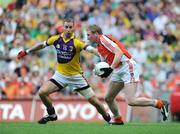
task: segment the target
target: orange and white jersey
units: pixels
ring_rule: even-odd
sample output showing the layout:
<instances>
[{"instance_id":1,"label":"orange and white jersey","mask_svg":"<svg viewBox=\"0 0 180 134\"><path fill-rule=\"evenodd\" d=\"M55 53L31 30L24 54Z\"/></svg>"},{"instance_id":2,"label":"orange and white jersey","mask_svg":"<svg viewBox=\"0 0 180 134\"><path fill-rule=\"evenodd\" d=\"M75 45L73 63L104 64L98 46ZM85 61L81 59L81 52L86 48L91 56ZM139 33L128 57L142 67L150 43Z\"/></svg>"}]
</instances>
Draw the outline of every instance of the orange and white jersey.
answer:
<instances>
[{"instance_id":1,"label":"orange and white jersey","mask_svg":"<svg viewBox=\"0 0 180 134\"><path fill-rule=\"evenodd\" d=\"M123 62L127 61L133 57L129 54L129 53L118 40L110 35L100 35L99 38L99 42L97 47L98 49L99 54L103 57L106 62L111 65L114 59L115 53L114 55L114 51L115 47L119 47L123 54L123 55L120 60L120 63Z\"/></svg>"},{"instance_id":2,"label":"orange and white jersey","mask_svg":"<svg viewBox=\"0 0 180 134\"><path fill-rule=\"evenodd\" d=\"M139 71L137 65L137 64L133 59L131 55L129 53L117 39L109 35L100 35L99 38L98 51L100 54L105 60L105 61L111 65L114 59L115 54L114 53L114 49L118 49L116 48L119 47L123 54L120 60L120 61L119 65L115 68L111 76L111 81L117 81L117 82L121 81L125 83L125 84L133 82L138 82L139 80Z\"/></svg>"}]
</instances>

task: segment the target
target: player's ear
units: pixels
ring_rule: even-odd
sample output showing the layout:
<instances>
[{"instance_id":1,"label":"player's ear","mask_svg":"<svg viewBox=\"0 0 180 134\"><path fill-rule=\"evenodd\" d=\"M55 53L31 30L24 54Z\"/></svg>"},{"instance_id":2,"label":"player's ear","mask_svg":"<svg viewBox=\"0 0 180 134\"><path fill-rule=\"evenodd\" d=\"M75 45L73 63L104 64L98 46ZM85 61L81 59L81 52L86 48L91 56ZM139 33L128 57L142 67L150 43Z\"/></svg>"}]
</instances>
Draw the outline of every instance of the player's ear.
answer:
<instances>
[{"instance_id":1,"label":"player's ear","mask_svg":"<svg viewBox=\"0 0 180 134\"><path fill-rule=\"evenodd\" d=\"M97 31L94 35L96 38L100 35L98 33Z\"/></svg>"},{"instance_id":2,"label":"player's ear","mask_svg":"<svg viewBox=\"0 0 180 134\"><path fill-rule=\"evenodd\" d=\"M97 36L100 34L97 32L94 34Z\"/></svg>"}]
</instances>

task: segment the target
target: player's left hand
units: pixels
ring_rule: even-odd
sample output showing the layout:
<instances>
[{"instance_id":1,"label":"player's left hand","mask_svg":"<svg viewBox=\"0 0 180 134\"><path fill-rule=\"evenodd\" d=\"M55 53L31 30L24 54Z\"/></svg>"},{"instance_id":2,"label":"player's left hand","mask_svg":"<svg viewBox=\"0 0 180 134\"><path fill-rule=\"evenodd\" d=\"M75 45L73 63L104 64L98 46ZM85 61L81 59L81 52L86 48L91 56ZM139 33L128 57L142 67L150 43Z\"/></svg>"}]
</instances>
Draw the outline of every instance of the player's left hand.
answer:
<instances>
[{"instance_id":1,"label":"player's left hand","mask_svg":"<svg viewBox=\"0 0 180 134\"><path fill-rule=\"evenodd\" d=\"M101 68L100 70L105 72L99 77L104 78L105 78L109 76L113 71L114 70L110 67L108 68Z\"/></svg>"}]
</instances>

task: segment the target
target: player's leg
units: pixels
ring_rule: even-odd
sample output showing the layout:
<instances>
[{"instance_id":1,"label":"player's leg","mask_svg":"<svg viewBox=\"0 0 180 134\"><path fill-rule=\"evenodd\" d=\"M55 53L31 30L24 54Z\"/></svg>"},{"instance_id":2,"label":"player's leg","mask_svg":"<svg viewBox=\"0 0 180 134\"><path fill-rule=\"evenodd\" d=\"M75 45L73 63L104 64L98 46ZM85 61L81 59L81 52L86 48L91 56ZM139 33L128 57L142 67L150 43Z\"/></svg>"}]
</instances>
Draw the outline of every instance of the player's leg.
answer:
<instances>
[{"instance_id":1,"label":"player's leg","mask_svg":"<svg viewBox=\"0 0 180 134\"><path fill-rule=\"evenodd\" d=\"M112 124L119 125L123 124L122 117L121 117L119 109L116 101L115 98L118 94L123 88L124 87L124 83L123 82L119 82L111 81L109 85L108 90L105 97L105 100L114 116L114 120L109 123Z\"/></svg>"},{"instance_id":2,"label":"player's leg","mask_svg":"<svg viewBox=\"0 0 180 134\"><path fill-rule=\"evenodd\" d=\"M115 82L111 81L109 85L108 90L105 97L105 100L109 107L111 111L115 117L120 115L118 108L117 103L115 100L115 98L117 95L121 90L124 86L123 82Z\"/></svg>"},{"instance_id":3,"label":"player's leg","mask_svg":"<svg viewBox=\"0 0 180 134\"><path fill-rule=\"evenodd\" d=\"M101 114L105 121L109 122L111 118L110 117L110 116L106 111L103 105L100 101L95 95L94 92L91 87L88 87L88 88L81 90L78 91L81 95L85 97L89 102L90 103L95 107L100 114Z\"/></svg>"},{"instance_id":4,"label":"player's leg","mask_svg":"<svg viewBox=\"0 0 180 134\"><path fill-rule=\"evenodd\" d=\"M131 83L125 84L124 89L125 94L125 98L128 104L128 105L133 106L151 106L162 110L163 118L163 120L166 120L168 116L168 103L165 101L157 99L151 99L143 97L137 97L135 96L137 88L137 82L133 82L135 83Z\"/></svg>"},{"instance_id":5,"label":"player's leg","mask_svg":"<svg viewBox=\"0 0 180 134\"><path fill-rule=\"evenodd\" d=\"M142 97L137 97L135 96L137 88L137 82L133 82L135 83L129 83L125 84L124 89L125 96L126 102L129 104L127 105L134 106L155 106L155 104L154 100L148 98Z\"/></svg>"},{"instance_id":6,"label":"player's leg","mask_svg":"<svg viewBox=\"0 0 180 134\"><path fill-rule=\"evenodd\" d=\"M95 96L93 96L87 100L97 109L97 110L103 117L105 121L109 122L111 118L110 117L110 116L106 111L102 103L103 102L99 102L101 101Z\"/></svg>"},{"instance_id":7,"label":"player's leg","mask_svg":"<svg viewBox=\"0 0 180 134\"><path fill-rule=\"evenodd\" d=\"M39 95L43 103L46 107L48 115L44 117L41 118L41 119L37 122L41 124L45 124L49 121L52 121L57 120L57 115L55 114L55 110L52 104L52 101L50 97L49 98L49 94L50 94L57 91L62 88L63 88L62 86L57 83L54 79L51 79L51 80L44 83L41 87L39 91Z\"/></svg>"},{"instance_id":8,"label":"player's leg","mask_svg":"<svg viewBox=\"0 0 180 134\"><path fill-rule=\"evenodd\" d=\"M82 75L78 74L80 75L75 75L68 79L68 86L72 88L74 92L75 91L76 91L86 98L94 107L95 105L95 107L99 113L103 116L104 120L106 120L108 122L110 120L110 116L106 111L103 105L96 96L94 92L87 82L85 78Z\"/></svg>"}]
</instances>

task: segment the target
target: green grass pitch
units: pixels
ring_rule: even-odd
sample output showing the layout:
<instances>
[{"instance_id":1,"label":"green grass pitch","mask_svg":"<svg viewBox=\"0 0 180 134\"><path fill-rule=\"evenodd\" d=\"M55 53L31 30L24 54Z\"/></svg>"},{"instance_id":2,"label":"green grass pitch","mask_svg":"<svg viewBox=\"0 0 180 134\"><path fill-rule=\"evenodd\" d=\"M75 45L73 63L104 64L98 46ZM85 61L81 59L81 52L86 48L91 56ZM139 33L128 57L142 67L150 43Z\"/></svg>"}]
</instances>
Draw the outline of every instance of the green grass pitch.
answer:
<instances>
[{"instance_id":1,"label":"green grass pitch","mask_svg":"<svg viewBox=\"0 0 180 134\"><path fill-rule=\"evenodd\" d=\"M116 126L109 125L105 123L98 123L72 122L52 122L48 123L45 125L40 125L36 123L30 122L0 122L0 134L180 134L180 123L169 123L171 122L163 123L126 123L125 125L121 126L116 125Z\"/></svg>"}]
</instances>

